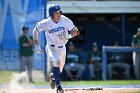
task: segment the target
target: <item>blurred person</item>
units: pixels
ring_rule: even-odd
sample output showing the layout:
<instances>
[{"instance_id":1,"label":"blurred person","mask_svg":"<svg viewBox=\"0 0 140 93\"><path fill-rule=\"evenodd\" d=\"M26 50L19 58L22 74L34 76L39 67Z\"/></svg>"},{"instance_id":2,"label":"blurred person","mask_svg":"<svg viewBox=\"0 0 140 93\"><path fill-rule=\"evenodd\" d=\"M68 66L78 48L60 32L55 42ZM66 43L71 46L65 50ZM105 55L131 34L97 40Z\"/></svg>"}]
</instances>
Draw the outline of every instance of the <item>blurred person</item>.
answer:
<instances>
[{"instance_id":1,"label":"blurred person","mask_svg":"<svg viewBox=\"0 0 140 93\"><path fill-rule=\"evenodd\" d=\"M113 54L112 52L109 58L110 61L108 65L108 71L109 79L112 79L113 77L113 72L116 67L119 69L119 67L121 71L121 69L125 71L122 71L125 76L126 74L126 78L129 78L130 76L130 71L129 64L128 64L124 62L124 58L122 54L123 53L114 52ZM119 45L118 41L115 41L114 46L112 47L116 48L114 47L119 47Z\"/></svg>"},{"instance_id":2,"label":"blurred person","mask_svg":"<svg viewBox=\"0 0 140 93\"><path fill-rule=\"evenodd\" d=\"M89 62L88 60L89 64L90 76L88 77L92 80L93 79L99 79L99 76L101 76L100 73L101 75L100 71L101 73L101 54L99 50L98 51L98 46L96 42L94 42L92 48L92 50L88 55ZM95 73L96 72L98 73Z\"/></svg>"},{"instance_id":3,"label":"blurred person","mask_svg":"<svg viewBox=\"0 0 140 93\"><path fill-rule=\"evenodd\" d=\"M76 80L81 79L82 76L81 76L85 68L83 61L80 60L80 55L76 49L73 43L71 41L68 46L68 51L66 57L66 63L65 67L64 67L66 72L68 76L71 80L78 79Z\"/></svg>"},{"instance_id":4,"label":"blurred person","mask_svg":"<svg viewBox=\"0 0 140 93\"><path fill-rule=\"evenodd\" d=\"M29 28L24 26L22 29L23 33L24 34L20 36L19 39L20 53L20 72L24 72L26 69L27 66L27 70L30 84L31 83L34 83L32 76L32 72L33 62L33 37L28 34L28 32Z\"/></svg>"},{"instance_id":5,"label":"blurred person","mask_svg":"<svg viewBox=\"0 0 140 93\"><path fill-rule=\"evenodd\" d=\"M38 36L39 32L44 31L45 31L45 33L47 44L45 48L46 48L46 52L48 57L49 58L52 65L52 74L51 72L49 76L50 78L50 87L53 89L55 89L56 86L56 89L57 93L64 93L64 91L61 85L61 78L60 76L63 70L63 68L65 64L66 51L66 47L65 46L69 39L70 39L80 34L80 33L77 28L69 18L63 15L62 16L62 12L60 6L55 4L51 4L48 10L49 14L49 17L46 19L44 19L37 23L34 29L33 28L33 32L35 48L36 53L42 54L42 51L39 44L38 40Z\"/></svg>"},{"instance_id":6,"label":"blurred person","mask_svg":"<svg viewBox=\"0 0 140 93\"><path fill-rule=\"evenodd\" d=\"M140 79L140 52L133 52L133 59L134 71L136 79ZM137 32L138 33L134 35L132 41L132 46L136 48L139 48L140 50L140 27L139 27Z\"/></svg>"}]
</instances>

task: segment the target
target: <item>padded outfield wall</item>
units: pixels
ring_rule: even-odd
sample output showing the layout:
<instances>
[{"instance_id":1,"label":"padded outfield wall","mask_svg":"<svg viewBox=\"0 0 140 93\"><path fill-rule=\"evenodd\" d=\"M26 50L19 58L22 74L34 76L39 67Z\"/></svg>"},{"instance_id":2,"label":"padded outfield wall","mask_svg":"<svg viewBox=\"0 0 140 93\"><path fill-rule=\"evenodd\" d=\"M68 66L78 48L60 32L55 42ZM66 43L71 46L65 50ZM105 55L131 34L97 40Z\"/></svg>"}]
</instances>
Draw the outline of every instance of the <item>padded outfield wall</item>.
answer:
<instances>
[{"instance_id":1,"label":"padded outfield wall","mask_svg":"<svg viewBox=\"0 0 140 93\"><path fill-rule=\"evenodd\" d=\"M0 0L0 70L17 70L19 67L19 48L18 39L19 37L22 33L22 27L24 26L28 26L29 28L29 34L32 35L32 32L34 25L35 27L35 23L43 18L42 8L43 6L42 4L43 0ZM38 65L38 70L39 68L41 69L42 64L40 64L43 58L41 58L41 56L34 54L35 60L34 58L35 64L36 65ZM39 42L41 43L41 46L43 46L43 42ZM41 36L43 34L40 34L40 39L42 39Z\"/></svg>"}]
</instances>

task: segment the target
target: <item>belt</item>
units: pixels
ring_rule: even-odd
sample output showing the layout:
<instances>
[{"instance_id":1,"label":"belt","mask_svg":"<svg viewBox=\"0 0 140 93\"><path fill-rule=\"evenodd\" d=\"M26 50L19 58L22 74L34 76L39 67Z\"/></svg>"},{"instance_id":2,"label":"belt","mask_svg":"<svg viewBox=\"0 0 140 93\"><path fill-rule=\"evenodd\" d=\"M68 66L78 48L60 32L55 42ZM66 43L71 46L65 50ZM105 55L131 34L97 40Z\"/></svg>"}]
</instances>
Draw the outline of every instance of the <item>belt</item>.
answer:
<instances>
[{"instance_id":1,"label":"belt","mask_svg":"<svg viewBox=\"0 0 140 93\"><path fill-rule=\"evenodd\" d=\"M54 47L56 47L56 45L52 44L49 46ZM57 46L59 48L63 48L63 46Z\"/></svg>"}]
</instances>

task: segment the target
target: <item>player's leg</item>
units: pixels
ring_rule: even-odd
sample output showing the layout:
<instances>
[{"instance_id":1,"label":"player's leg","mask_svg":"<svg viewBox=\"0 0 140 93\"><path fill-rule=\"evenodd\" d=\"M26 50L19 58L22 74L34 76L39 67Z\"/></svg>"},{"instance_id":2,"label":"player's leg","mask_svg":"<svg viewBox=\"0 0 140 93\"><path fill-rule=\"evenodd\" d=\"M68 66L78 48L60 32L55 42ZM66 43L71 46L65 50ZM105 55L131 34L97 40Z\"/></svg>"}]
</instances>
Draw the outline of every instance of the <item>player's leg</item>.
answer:
<instances>
[{"instance_id":1,"label":"player's leg","mask_svg":"<svg viewBox=\"0 0 140 93\"><path fill-rule=\"evenodd\" d=\"M50 62L52 63L50 63L52 67L50 68L52 69L49 75L50 82L50 86L53 90L55 87L55 79L53 71L54 63L53 65L54 61L53 60L55 59L54 56L55 51L51 51L53 50L50 48L51 47L47 45L46 47L46 51L49 61Z\"/></svg>"},{"instance_id":2,"label":"player's leg","mask_svg":"<svg viewBox=\"0 0 140 93\"><path fill-rule=\"evenodd\" d=\"M138 61L140 60L138 60L139 58L138 56L135 51L133 54L133 60L134 64L133 62L134 68L134 70L136 79L139 79L139 65L140 65Z\"/></svg>"},{"instance_id":3,"label":"player's leg","mask_svg":"<svg viewBox=\"0 0 140 93\"><path fill-rule=\"evenodd\" d=\"M26 63L26 58L24 57L20 57L20 72L19 70L20 73L25 71Z\"/></svg>"},{"instance_id":4,"label":"player's leg","mask_svg":"<svg viewBox=\"0 0 140 93\"><path fill-rule=\"evenodd\" d=\"M139 72L139 80L140 78L140 53L138 53L138 59L139 69L138 74Z\"/></svg>"},{"instance_id":5,"label":"player's leg","mask_svg":"<svg viewBox=\"0 0 140 93\"><path fill-rule=\"evenodd\" d=\"M120 67L124 69L125 70L123 74L125 75L125 78L129 79L130 77L130 71L129 64L121 62L122 63L118 63L118 67Z\"/></svg>"},{"instance_id":6,"label":"player's leg","mask_svg":"<svg viewBox=\"0 0 140 93\"><path fill-rule=\"evenodd\" d=\"M52 68L53 76L55 80L55 82L57 89L61 90L62 88L60 82L60 59L59 55L61 55L58 53L61 53L60 49L59 49L55 47L47 46L47 53L50 58L50 60L52 63Z\"/></svg>"},{"instance_id":7,"label":"player's leg","mask_svg":"<svg viewBox=\"0 0 140 93\"><path fill-rule=\"evenodd\" d=\"M66 47L62 47L64 48L61 48L60 61L60 73L62 73L65 63L66 55Z\"/></svg>"},{"instance_id":8,"label":"player's leg","mask_svg":"<svg viewBox=\"0 0 140 93\"><path fill-rule=\"evenodd\" d=\"M78 72L76 78L81 80L82 78L81 77L83 76L81 76L83 72L85 69L85 68L84 64L77 64L77 67L75 68L78 68Z\"/></svg>"},{"instance_id":9,"label":"player's leg","mask_svg":"<svg viewBox=\"0 0 140 93\"><path fill-rule=\"evenodd\" d=\"M71 68L71 63L67 63L69 64L66 64L64 68L69 78L72 79L73 77L73 76L71 72L72 66Z\"/></svg>"},{"instance_id":10,"label":"player's leg","mask_svg":"<svg viewBox=\"0 0 140 93\"><path fill-rule=\"evenodd\" d=\"M88 78L93 79L95 78L94 69L94 64L89 64L90 76L89 74L90 77Z\"/></svg>"},{"instance_id":11,"label":"player's leg","mask_svg":"<svg viewBox=\"0 0 140 93\"><path fill-rule=\"evenodd\" d=\"M62 73L65 63L66 53L66 47L62 47L64 48L60 48L58 52L60 61L59 68L60 66L59 71L60 69L59 77L59 81L60 79L60 73ZM61 86L61 84L59 85L58 83L57 88L57 92L60 93L64 93L64 91Z\"/></svg>"},{"instance_id":12,"label":"player's leg","mask_svg":"<svg viewBox=\"0 0 140 93\"><path fill-rule=\"evenodd\" d=\"M29 82L31 83L35 83L34 82L32 78L32 74L33 62L33 58L34 57L30 56L28 57L27 58L27 70L29 78Z\"/></svg>"},{"instance_id":13,"label":"player's leg","mask_svg":"<svg viewBox=\"0 0 140 93\"><path fill-rule=\"evenodd\" d=\"M112 79L113 75L112 77L112 72L114 65L114 63L109 63L108 66L108 73L109 79Z\"/></svg>"}]
</instances>

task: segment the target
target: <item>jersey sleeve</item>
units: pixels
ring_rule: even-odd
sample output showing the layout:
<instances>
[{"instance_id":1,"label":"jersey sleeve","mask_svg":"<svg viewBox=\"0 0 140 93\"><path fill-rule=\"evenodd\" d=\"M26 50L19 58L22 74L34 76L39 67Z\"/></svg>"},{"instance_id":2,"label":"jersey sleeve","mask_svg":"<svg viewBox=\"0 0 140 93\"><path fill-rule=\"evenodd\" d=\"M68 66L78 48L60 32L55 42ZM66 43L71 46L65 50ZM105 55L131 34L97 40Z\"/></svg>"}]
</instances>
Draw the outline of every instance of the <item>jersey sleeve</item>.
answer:
<instances>
[{"instance_id":1,"label":"jersey sleeve","mask_svg":"<svg viewBox=\"0 0 140 93\"><path fill-rule=\"evenodd\" d=\"M23 36L19 37L19 42L20 48L24 42L24 39L21 37Z\"/></svg>"},{"instance_id":2,"label":"jersey sleeve","mask_svg":"<svg viewBox=\"0 0 140 93\"><path fill-rule=\"evenodd\" d=\"M36 30L39 32L45 30L47 27L47 20L45 18L44 20L40 20L42 21L36 23Z\"/></svg>"},{"instance_id":3,"label":"jersey sleeve","mask_svg":"<svg viewBox=\"0 0 140 93\"><path fill-rule=\"evenodd\" d=\"M74 30L75 26L72 21L68 18L66 18L66 22L67 30L71 32L72 31Z\"/></svg>"}]
</instances>

